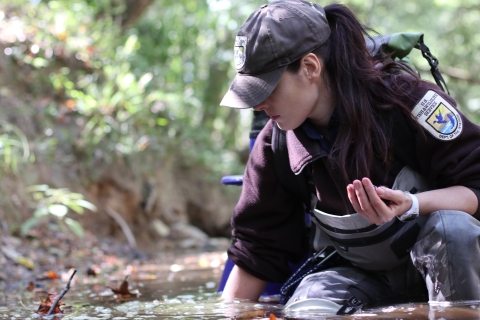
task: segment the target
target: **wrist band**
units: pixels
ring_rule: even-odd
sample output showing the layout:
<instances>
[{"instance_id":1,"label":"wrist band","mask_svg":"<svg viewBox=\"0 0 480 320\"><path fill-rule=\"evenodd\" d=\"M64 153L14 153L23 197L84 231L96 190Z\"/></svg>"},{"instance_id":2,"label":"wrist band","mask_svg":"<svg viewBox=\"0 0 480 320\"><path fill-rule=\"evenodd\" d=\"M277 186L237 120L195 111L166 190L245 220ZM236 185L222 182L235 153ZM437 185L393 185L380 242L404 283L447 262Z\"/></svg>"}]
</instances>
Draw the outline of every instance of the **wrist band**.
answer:
<instances>
[{"instance_id":1,"label":"wrist band","mask_svg":"<svg viewBox=\"0 0 480 320\"><path fill-rule=\"evenodd\" d=\"M419 215L419 203L417 197L409 192L404 191L405 194L409 196L412 200L412 205L410 209L403 214L399 216L397 216L398 219L403 222L407 222L415 220Z\"/></svg>"},{"instance_id":2,"label":"wrist band","mask_svg":"<svg viewBox=\"0 0 480 320\"><path fill-rule=\"evenodd\" d=\"M405 191L404 192L405 194L409 196L412 200L412 203L411 208L404 213L409 214L415 211L416 210L418 210L418 201L417 197L409 192Z\"/></svg>"}]
</instances>

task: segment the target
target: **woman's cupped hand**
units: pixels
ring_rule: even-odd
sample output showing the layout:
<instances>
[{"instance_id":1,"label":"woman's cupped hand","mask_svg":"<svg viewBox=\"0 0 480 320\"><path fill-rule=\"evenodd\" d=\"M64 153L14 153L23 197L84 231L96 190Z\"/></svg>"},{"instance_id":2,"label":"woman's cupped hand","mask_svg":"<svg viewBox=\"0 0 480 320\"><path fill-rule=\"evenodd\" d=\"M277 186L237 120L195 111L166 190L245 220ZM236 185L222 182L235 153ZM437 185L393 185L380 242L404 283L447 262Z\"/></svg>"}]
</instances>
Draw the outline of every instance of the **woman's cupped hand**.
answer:
<instances>
[{"instance_id":1,"label":"woman's cupped hand","mask_svg":"<svg viewBox=\"0 0 480 320\"><path fill-rule=\"evenodd\" d=\"M383 186L377 187L373 184L369 178L364 178L360 180L355 180L347 186L347 190L348 196L356 212L373 224L380 225L390 221L396 217L408 211L412 204L411 198L403 193L401 190L394 190Z\"/></svg>"}]
</instances>

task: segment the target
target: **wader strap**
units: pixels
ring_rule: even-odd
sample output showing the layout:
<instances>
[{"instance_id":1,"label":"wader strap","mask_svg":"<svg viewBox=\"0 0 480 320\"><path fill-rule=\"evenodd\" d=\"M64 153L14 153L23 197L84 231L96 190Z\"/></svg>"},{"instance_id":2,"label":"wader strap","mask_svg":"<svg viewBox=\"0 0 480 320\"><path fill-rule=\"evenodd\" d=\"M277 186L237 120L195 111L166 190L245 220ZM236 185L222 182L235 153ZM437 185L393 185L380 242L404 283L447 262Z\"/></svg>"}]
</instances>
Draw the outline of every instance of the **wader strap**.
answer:
<instances>
[{"instance_id":1,"label":"wader strap","mask_svg":"<svg viewBox=\"0 0 480 320\"><path fill-rule=\"evenodd\" d=\"M290 298L302 280L307 276L314 273L319 272L332 267L339 265L345 261L338 253L333 247L325 247L324 249L309 258L305 262L297 271L292 274L289 278L283 285L280 290L281 296L280 303L285 304Z\"/></svg>"},{"instance_id":2,"label":"wader strap","mask_svg":"<svg viewBox=\"0 0 480 320\"><path fill-rule=\"evenodd\" d=\"M337 315L350 315L354 313L363 307L363 302L354 297L352 297L346 301L339 310L336 314Z\"/></svg>"}]
</instances>

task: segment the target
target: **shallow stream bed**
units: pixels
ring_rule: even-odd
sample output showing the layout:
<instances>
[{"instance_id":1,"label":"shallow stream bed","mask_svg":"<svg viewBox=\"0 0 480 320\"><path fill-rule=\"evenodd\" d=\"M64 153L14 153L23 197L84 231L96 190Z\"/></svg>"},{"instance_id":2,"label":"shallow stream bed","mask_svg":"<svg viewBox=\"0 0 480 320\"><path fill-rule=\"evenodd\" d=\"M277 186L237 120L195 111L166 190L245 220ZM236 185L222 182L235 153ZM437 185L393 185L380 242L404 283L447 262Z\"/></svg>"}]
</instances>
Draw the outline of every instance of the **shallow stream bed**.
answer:
<instances>
[{"instance_id":1,"label":"shallow stream bed","mask_svg":"<svg viewBox=\"0 0 480 320\"><path fill-rule=\"evenodd\" d=\"M62 299L65 304L61 308L65 314L55 316L49 319L73 319L80 320L107 319L124 320L158 319L373 319L480 319L480 302L476 301L448 304L429 305L428 303L390 306L360 311L353 315L341 317L308 311L292 313L285 313L281 305L277 304L275 298L258 303L242 301L226 302L219 301L219 295L216 291L226 257L225 252L212 252L210 253L193 253L174 256L163 256L151 261L131 264L103 276L89 277L81 273L75 277L70 289ZM67 271L61 279L42 283L41 290L28 291L21 286L6 286L0 289L5 292L0 300L0 319L47 319L35 313L41 300L45 300L48 292L62 292L69 277ZM110 288L117 288L127 275L128 288L132 296L126 297L116 296Z\"/></svg>"}]
</instances>

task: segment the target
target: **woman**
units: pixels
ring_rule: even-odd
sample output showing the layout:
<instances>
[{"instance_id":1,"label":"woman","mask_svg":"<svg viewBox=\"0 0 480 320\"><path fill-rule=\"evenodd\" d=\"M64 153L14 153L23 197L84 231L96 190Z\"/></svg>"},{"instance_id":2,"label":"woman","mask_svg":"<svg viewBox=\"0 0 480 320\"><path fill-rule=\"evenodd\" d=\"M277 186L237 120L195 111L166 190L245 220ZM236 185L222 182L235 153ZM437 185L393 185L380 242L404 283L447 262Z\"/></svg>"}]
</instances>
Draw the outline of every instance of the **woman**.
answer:
<instances>
[{"instance_id":1,"label":"woman","mask_svg":"<svg viewBox=\"0 0 480 320\"><path fill-rule=\"evenodd\" d=\"M239 30L235 43L235 62L237 74L220 105L235 108L251 108L265 111L271 118L258 137L245 171L242 193L232 218L234 242L227 252L235 265L223 292L223 297L257 300L268 282L284 282L289 275L288 262L298 261L308 249L303 213L303 202L280 186L274 170L271 145L274 125L286 131L290 165L295 174L310 169L318 198L313 217L317 231L327 237L348 263L309 276L304 279L289 302L309 298L322 298L341 304L353 297L369 305L426 298L421 293L427 289L430 301L480 300L479 200L480 196L480 129L457 110L455 101L434 84L421 80L408 68L387 58L381 61L372 58L365 45L366 28L360 24L352 12L342 5L329 5L324 8L317 4L300 0L291 1L281 0L264 5L252 14ZM318 249L322 245L315 236L313 246ZM410 281L421 273L425 281ZM402 170L392 170L400 162Z\"/></svg>"}]
</instances>

